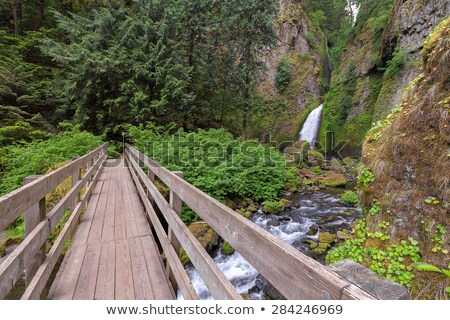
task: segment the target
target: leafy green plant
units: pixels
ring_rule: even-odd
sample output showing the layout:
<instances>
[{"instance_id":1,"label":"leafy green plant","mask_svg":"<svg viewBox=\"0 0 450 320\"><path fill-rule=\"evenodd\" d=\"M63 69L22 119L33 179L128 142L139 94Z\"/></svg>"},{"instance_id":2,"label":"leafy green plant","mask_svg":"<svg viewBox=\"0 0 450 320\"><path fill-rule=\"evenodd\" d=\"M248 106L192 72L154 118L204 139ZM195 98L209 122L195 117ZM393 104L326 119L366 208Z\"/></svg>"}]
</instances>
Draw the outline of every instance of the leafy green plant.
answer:
<instances>
[{"instance_id":1,"label":"leafy green plant","mask_svg":"<svg viewBox=\"0 0 450 320\"><path fill-rule=\"evenodd\" d=\"M358 195L356 192L349 190L342 194L341 197L341 201L346 202L352 204L357 204L358 202Z\"/></svg>"},{"instance_id":2,"label":"leafy green plant","mask_svg":"<svg viewBox=\"0 0 450 320\"><path fill-rule=\"evenodd\" d=\"M333 264L346 259L350 259L354 261L365 265L375 272L403 285L409 287L411 281L414 277L412 264L421 260L419 252L418 241L411 237L407 240L403 240L398 244L390 245L384 248L379 248L373 245L367 246L367 240L372 239L387 240L387 235L380 231L369 232L365 221L363 220L358 222L354 229L355 237L351 239L346 240L344 244L330 251L326 258L327 264Z\"/></svg>"},{"instance_id":3,"label":"leafy green plant","mask_svg":"<svg viewBox=\"0 0 450 320\"><path fill-rule=\"evenodd\" d=\"M276 86L279 92L282 92L286 90L289 84L291 78L292 68L292 63L287 59L286 58L282 58L279 62L277 66L277 71L275 81Z\"/></svg>"},{"instance_id":4,"label":"leafy green plant","mask_svg":"<svg viewBox=\"0 0 450 320\"><path fill-rule=\"evenodd\" d=\"M364 187L368 187L370 183L374 182L376 180L375 177L372 172L369 168L362 168L358 176L358 183L364 185Z\"/></svg>"},{"instance_id":5,"label":"leafy green plant","mask_svg":"<svg viewBox=\"0 0 450 320\"><path fill-rule=\"evenodd\" d=\"M379 202L377 200L368 212L368 214L374 216L381 212L382 210L382 208Z\"/></svg>"}]
</instances>

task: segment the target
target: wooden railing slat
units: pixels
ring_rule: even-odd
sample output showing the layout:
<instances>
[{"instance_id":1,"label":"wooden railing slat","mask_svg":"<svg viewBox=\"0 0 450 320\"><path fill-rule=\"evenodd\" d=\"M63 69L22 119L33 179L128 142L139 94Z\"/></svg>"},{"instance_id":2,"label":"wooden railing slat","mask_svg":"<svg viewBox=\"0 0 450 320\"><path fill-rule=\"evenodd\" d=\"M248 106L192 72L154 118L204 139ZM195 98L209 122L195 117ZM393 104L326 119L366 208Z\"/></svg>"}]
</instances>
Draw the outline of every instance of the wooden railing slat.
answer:
<instances>
[{"instance_id":1,"label":"wooden railing slat","mask_svg":"<svg viewBox=\"0 0 450 320\"><path fill-rule=\"evenodd\" d=\"M177 214L170 206L158 190L149 180L142 169L138 165L134 158L133 159L127 151L129 162L133 168L138 174L160 209L173 232L186 252L207 286L210 292L215 299L231 299L238 300L243 298L236 292L233 286L229 281L222 273L215 263L189 230L180 219Z\"/></svg>"},{"instance_id":2,"label":"wooden railing slat","mask_svg":"<svg viewBox=\"0 0 450 320\"><path fill-rule=\"evenodd\" d=\"M342 299L343 297L365 299L375 299L371 295L360 289L318 262L308 257L268 232L238 214L218 201L191 185L168 170L160 166L153 160L143 155L128 144L127 149L134 157L143 159L144 164L189 206L223 238L227 241L255 268L288 299ZM162 211L166 215L169 210L163 207Z\"/></svg>"}]
</instances>

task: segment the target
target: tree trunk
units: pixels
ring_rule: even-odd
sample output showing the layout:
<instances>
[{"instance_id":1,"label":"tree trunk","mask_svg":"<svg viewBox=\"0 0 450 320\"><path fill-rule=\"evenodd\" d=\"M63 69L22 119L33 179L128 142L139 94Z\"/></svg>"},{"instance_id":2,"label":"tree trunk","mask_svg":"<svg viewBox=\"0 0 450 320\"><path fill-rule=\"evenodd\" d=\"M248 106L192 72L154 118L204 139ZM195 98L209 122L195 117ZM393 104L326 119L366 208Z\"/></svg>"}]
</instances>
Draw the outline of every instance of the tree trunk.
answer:
<instances>
[{"instance_id":1,"label":"tree trunk","mask_svg":"<svg viewBox=\"0 0 450 320\"><path fill-rule=\"evenodd\" d=\"M247 111L244 111L243 115L242 128L242 136L243 140L246 140L247 138L247 129L248 115Z\"/></svg>"},{"instance_id":2,"label":"tree trunk","mask_svg":"<svg viewBox=\"0 0 450 320\"><path fill-rule=\"evenodd\" d=\"M22 5L19 3L13 3L12 6L12 10L14 27L14 31L15 35L21 35L22 33L22 29L21 25L22 19Z\"/></svg>"},{"instance_id":3,"label":"tree trunk","mask_svg":"<svg viewBox=\"0 0 450 320\"><path fill-rule=\"evenodd\" d=\"M43 25L44 21L45 0L37 0L36 3L36 13L35 11L36 17L35 30L39 30Z\"/></svg>"}]
</instances>

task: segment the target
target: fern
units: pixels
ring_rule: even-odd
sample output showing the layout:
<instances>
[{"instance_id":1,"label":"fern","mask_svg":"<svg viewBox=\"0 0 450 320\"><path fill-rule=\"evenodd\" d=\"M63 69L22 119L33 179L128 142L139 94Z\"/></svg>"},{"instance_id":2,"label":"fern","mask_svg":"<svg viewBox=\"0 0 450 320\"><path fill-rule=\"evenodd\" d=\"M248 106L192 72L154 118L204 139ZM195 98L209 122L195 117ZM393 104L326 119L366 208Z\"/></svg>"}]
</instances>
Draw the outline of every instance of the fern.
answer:
<instances>
[{"instance_id":1,"label":"fern","mask_svg":"<svg viewBox=\"0 0 450 320\"><path fill-rule=\"evenodd\" d=\"M416 268L416 269L420 271L433 272L440 273L450 277L450 270L442 269L430 264L422 262L418 262L413 264Z\"/></svg>"}]
</instances>

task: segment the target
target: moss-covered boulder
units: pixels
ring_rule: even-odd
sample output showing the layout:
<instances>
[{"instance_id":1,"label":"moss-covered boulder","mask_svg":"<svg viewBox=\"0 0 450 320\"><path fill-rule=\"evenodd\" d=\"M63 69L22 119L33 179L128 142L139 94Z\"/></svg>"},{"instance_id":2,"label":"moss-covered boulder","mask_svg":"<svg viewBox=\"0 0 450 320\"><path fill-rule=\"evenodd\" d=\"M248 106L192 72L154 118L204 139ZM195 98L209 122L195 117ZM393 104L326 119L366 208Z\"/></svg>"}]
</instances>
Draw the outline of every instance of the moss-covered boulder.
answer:
<instances>
[{"instance_id":1,"label":"moss-covered boulder","mask_svg":"<svg viewBox=\"0 0 450 320\"><path fill-rule=\"evenodd\" d=\"M346 177L342 174L331 173L327 173L327 174L324 178L320 179L320 183L328 187L345 187L347 183Z\"/></svg>"},{"instance_id":2,"label":"moss-covered boulder","mask_svg":"<svg viewBox=\"0 0 450 320\"><path fill-rule=\"evenodd\" d=\"M289 208L293 206L293 201L286 199L284 199L284 198L280 200L280 204L285 208Z\"/></svg>"},{"instance_id":3,"label":"moss-covered boulder","mask_svg":"<svg viewBox=\"0 0 450 320\"><path fill-rule=\"evenodd\" d=\"M320 167L324 165L325 161L325 159L323 155L319 152L315 150L309 150L308 153L308 160L311 165L315 167L318 166Z\"/></svg>"},{"instance_id":4,"label":"moss-covered boulder","mask_svg":"<svg viewBox=\"0 0 450 320\"><path fill-rule=\"evenodd\" d=\"M224 242L221 248L221 251L223 255L227 256L232 255L235 251L235 250L228 242Z\"/></svg>"},{"instance_id":5,"label":"moss-covered boulder","mask_svg":"<svg viewBox=\"0 0 450 320\"><path fill-rule=\"evenodd\" d=\"M271 201L266 201L265 203L264 201L263 212L266 214L278 214L282 212L285 208L284 205L279 202Z\"/></svg>"},{"instance_id":6,"label":"moss-covered boulder","mask_svg":"<svg viewBox=\"0 0 450 320\"><path fill-rule=\"evenodd\" d=\"M334 243L336 239L336 236L337 235L326 232L323 232L319 234L319 238L318 238L320 243L325 243L329 244Z\"/></svg>"},{"instance_id":7,"label":"moss-covered boulder","mask_svg":"<svg viewBox=\"0 0 450 320\"><path fill-rule=\"evenodd\" d=\"M341 174L346 172L346 170L339 159L335 158L332 158L330 165L332 170L337 173Z\"/></svg>"},{"instance_id":8,"label":"moss-covered boulder","mask_svg":"<svg viewBox=\"0 0 450 320\"><path fill-rule=\"evenodd\" d=\"M237 213L242 216L249 219L252 217L253 213L251 211L247 211L242 209L239 209L235 211L237 212Z\"/></svg>"},{"instance_id":9,"label":"moss-covered boulder","mask_svg":"<svg viewBox=\"0 0 450 320\"><path fill-rule=\"evenodd\" d=\"M188 227L190 231L199 242L206 251L211 252L218 247L219 243L219 236L209 225L204 222L198 222L190 225Z\"/></svg>"}]
</instances>

